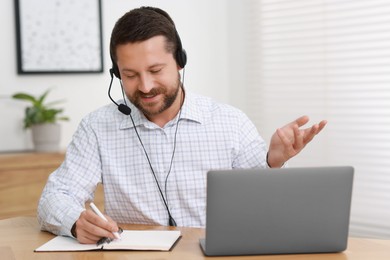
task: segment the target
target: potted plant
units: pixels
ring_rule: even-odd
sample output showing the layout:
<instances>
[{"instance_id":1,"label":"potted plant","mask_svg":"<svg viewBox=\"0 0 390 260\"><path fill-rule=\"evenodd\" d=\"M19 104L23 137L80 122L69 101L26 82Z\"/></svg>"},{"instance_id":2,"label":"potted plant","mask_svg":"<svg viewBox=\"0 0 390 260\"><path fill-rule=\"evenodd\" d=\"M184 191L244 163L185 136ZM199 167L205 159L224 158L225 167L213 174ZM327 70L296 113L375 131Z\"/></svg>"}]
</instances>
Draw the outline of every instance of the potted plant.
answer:
<instances>
[{"instance_id":1,"label":"potted plant","mask_svg":"<svg viewBox=\"0 0 390 260\"><path fill-rule=\"evenodd\" d=\"M36 151L41 152L47 152L58 151L59 149L61 130L60 126L57 122L60 120L69 120L69 118L65 116L61 116L63 109L53 107L53 105L57 104L61 101L56 101L48 103L45 103L47 95L49 94L50 90L46 90L40 97L35 97L29 94L20 92L13 95L12 98L29 102L32 104L25 109L24 125L24 129L31 128L32 134L32 140Z\"/></svg>"}]
</instances>

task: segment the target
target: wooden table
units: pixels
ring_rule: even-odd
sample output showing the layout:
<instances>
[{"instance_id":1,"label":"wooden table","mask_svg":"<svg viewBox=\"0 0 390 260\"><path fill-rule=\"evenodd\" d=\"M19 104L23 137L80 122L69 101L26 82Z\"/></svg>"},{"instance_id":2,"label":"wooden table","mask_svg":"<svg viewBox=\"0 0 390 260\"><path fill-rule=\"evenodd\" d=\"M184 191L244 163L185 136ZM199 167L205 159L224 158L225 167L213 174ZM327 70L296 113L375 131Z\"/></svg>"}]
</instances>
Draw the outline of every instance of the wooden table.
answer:
<instances>
[{"instance_id":1,"label":"wooden table","mask_svg":"<svg viewBox=\"0 0 390 260\"><path fill-rule=\"evenodd\" d=\"M55 236L52 234L40 231L37 221L34 217L17 217L0 220L0 259L8 260L9 259L51 259L59 260L64 259L68 260L73 259L165 259L178 259L182 260L201 259L227 259L231 260L242 259L281 260L315 259L326 260L390 260L390 240L382 240L355 238L350 238L347 250L342 253L331 254L281 255L251 256L229 257L205 257L202 252L199 245L199 238L204 237L204 229L192 228L179 228L182 232L182 238L171 252L124 251L101 251L79 252L42 252L36 253L32 251ZM170 229L167 227L142 226L138 225L120 225L127 229Z\"/></svg>"}]
</instances>

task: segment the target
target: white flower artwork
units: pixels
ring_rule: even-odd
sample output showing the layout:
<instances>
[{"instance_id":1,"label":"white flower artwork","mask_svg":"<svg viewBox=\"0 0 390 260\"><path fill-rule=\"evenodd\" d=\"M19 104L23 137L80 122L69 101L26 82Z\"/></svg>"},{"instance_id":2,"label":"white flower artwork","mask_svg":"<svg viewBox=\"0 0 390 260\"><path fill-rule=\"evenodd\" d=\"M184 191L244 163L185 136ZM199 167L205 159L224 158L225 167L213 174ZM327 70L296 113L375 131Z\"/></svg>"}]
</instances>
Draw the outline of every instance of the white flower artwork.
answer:
<instances>
[{"instance_id":1,"label":"white flower artwork","mask_svg":"<svg viewBox=\"0 0 390 260\"><path fill-rule=\"evenodd\" d=\"M103 72L102 50L101 19L101 0L16 0L18 57L18 71L20 74L29 73L82 73Z\"/></svg>"}]
</instances>

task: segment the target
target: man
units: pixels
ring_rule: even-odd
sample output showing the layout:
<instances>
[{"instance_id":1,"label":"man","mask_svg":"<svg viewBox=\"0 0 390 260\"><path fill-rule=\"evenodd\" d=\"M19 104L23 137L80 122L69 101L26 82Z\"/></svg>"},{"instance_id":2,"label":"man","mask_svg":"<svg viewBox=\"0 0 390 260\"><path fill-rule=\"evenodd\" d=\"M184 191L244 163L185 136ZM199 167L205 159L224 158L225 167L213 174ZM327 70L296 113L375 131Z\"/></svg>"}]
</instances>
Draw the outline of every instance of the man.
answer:
<instances>
[{"instance_id":1,"label":"man","mask_svg":"<svg viewBox=\"0 0 390 260\"><path fill-rule=\"evenodd\" d=\"M117 223L141 223L162 225L205 226L206 174L208 170L215 169L280 167L304 148L325 126L326 120L305 129L298 129L309 121L306 115L277 130L272 137L268 152L265 143L245 114L230 106L217 103L210 99L184 91L179 72L185 66L186 56L173 22L167 13L160 9L149 7L142 7L128 12L118 20L111 35L110 52L113 63L112 74L119 78L126 96L125 104L111 104L91 113L82 120L67 150L65 162L50 176L39 203L38 216L42 229L61 235L75 236L81 243L94 243L102 237L114 238L113 232L118 230ZM95 187L103 182L105 198L105 209L108 221L104 221L89 209L85 210L85 203L92 200Z\"/></svg>"}]
</instances>

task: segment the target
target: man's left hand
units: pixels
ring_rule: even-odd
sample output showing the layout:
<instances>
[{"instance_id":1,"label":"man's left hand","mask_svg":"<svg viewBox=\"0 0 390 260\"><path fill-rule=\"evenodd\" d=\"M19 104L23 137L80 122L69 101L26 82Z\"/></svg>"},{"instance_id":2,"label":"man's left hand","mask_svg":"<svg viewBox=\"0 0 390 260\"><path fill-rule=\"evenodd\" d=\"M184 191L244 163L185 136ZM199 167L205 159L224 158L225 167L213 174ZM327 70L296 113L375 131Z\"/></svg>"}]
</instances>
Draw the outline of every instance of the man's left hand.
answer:
<instances>
[{"instance_id":1,"label":"man's left hand","mask_svg":"<svg viewBox=\"0 0 390 260\"><path fill-rule=\"evenodd\" d=\"M303 116L290 123L276 130L271 139L270 145L267 158L267 162L270 167L275 168L280 167L291 158L298 154L325 126L327 123L326 119L321 122L310 127L305 129L300 129L300 127L306 124L309 120L309 116Z\"/></svg>"}]
</instances>

